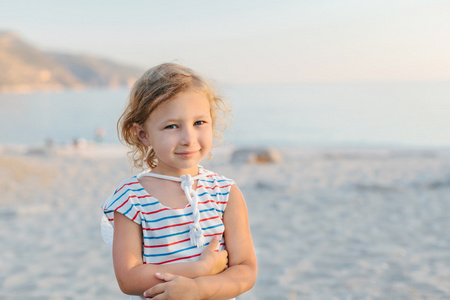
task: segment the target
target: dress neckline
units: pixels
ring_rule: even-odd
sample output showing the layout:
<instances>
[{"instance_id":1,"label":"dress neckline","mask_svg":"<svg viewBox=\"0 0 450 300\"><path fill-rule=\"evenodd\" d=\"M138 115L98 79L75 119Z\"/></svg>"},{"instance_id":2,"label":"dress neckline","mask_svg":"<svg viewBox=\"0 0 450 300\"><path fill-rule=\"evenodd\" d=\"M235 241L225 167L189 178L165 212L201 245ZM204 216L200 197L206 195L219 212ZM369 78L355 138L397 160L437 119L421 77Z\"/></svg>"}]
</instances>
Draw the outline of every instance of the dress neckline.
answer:
<instances>
[{"instance_id":1,"label":"dress neckline","mask_svg":"<svg viewBox=\"0 0 450 300\"><path fill-rule=\"evenodd\" d=\"M192 176L188 174L182 175L179 177L169 176L161 174L149 172L143 172L136 176L138 180L143 177L153 177L161 179L169 180L181 183L181 187L184 192L189 203L185 208L186 208L190 205L192 207L193 213L194 222L190 225L190 229L189 236L191 241L195 246L200 247L205 244L205 238L203 234L203 231L200 225L200 213L198 207L198 195L196 191L192 187L195 182L193 181L203 178L207 176L203 171L203 169L200 165L198 174L192 177ZM158 202L162 205L159 199Z\"/></svg>"}]
</instances>

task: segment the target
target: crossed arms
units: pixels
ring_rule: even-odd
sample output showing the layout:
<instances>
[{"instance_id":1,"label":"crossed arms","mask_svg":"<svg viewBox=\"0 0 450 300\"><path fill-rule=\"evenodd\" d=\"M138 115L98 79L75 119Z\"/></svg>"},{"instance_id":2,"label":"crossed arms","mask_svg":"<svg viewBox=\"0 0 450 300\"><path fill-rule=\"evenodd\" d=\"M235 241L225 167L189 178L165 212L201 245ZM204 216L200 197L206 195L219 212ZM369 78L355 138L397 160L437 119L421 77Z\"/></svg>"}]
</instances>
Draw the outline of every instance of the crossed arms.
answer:
<instances>
[{"instance_id":1,"label":"crossed arms","mask_svg":"<svg viewBox=\"0 0 450 300\"><path fill-rule=\"evenodd\" d=\"M154 299L179 299L180 294L185 299L227 299L235 297L249 290L255 283L257 271L257 263L249 226L247 210L244 198L237 186L233 185L231 188L227 206L223 216L223 221L226 229L224 235L227 249L219 252L214 251L218 241L213 239L202 253L198 261L161 265L143 264L142 255L142 228L118 212L114 213L115 224L113 250L114 267L119 286L124 294L135 295L145 295Z\"/></svg>"}]
</instances>

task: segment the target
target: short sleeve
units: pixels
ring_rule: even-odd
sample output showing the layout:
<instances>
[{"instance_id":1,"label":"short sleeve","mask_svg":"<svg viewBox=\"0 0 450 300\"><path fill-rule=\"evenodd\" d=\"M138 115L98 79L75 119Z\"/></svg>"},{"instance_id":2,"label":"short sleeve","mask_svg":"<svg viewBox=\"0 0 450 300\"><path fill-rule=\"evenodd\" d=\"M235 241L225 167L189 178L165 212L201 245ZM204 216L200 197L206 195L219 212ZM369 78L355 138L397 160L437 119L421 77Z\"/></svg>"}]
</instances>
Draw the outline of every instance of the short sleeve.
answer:
<instances>
[{"instance_id":1,"label":"short sleeve","mask_svg":"<svg viewBox=\"0 0 450 300\"><path fill-rule=\"evenodd\" d=\"M220 177L218 178L217 179L217 184L220 188L220 189L217 194L217 206L218 204L220 210L224 212L228 203L230 191L233 184L234 185L235 184L233 180L224 177Z\"/></svg>"},{"instance_id":2,"label":"short sleeve","mask_svg":"<svg viewBox=\"0 0 450 300\"><path fill-rule=\"evenodd\" d=\"M102 205L103 211L107 219L113 227L114 225L114 212L118 212L122 214L134 222L141 225L142 217L141 211L139 209L140 205L138 196L136 194L136 189L133 189L133 184L139 184L135 176L132 179L124 181L116 191L110 196L106 200Z\"/></svg>"},{"instance_id":3,"label":"short sleeve","mask_svg":"<svg viewBox=\"0 0 450 300\"><path fill-rule=\"evenodd\" d=\"M214 172L201 168L202 173L205 175L205 179L200 179L202 187L203 185L206 191L209 195L215 202L218 212L222 214L224 213L227 205L231 188L235 181L224 176L218 174Z\"/></svg>"}]
</instances>

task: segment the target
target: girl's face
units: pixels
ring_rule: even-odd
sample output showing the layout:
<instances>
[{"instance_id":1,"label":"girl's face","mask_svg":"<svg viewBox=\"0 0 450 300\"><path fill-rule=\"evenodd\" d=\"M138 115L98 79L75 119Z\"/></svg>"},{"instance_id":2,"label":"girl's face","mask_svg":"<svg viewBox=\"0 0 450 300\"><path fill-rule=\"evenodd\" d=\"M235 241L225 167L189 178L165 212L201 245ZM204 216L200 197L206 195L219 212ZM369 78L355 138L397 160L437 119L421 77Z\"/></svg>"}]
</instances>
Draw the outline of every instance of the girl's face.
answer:
<instances>
[{"instance_id":1,"label":"girl's face","mask_svg":"<svg viewBox=\"0 0 450 300\"><path fill-rule=\"evenodd\" d=\"M153 170L161 174L175 176L186 174L196 175L198 171L197 164L210 152L213 142L212 120L210 110L210 105L207 98L204 94L195 92L184 92L178 94L170 100L159 105L150 115L142 126L135 124L135 128L139 138L144 145L153 147L159 164Z\"/></svg>"}]
</instances>

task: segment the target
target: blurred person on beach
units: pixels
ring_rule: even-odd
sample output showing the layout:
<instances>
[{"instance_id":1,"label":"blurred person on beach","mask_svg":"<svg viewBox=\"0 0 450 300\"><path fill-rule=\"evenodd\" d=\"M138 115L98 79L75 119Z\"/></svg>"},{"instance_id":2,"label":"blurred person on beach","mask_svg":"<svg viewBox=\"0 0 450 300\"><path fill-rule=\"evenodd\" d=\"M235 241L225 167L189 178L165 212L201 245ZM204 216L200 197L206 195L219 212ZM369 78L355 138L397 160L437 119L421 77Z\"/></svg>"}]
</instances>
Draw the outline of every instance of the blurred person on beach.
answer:
<instances>
[{"instance_id":1,"label":"blurred person on beach","mask_svg":"<svg viewBox=\"0 0 450 300\"><path fill-rule=\"evenodd\" d=\"M105 134L106 136L106 131L104 127L97 127L95 130L95 141L98 143L102 143L104 140Z\"/></svg>"},{"instance_id":2,"label":"blurred person on beach","mask_svg":"<svg viewBox=\"0 0 450 300\"><path fill-rule=\"evenodd\" d=\"M130 154L136 167L149 170L123 181L116 190L103 204L102 234L106 242L112 244L114 270L120 289L134 298L173 299L231 299L251 289L255 282L257 273L257 263L250 231L245 200L239 189L232 180L203 168L199 163L208 156L213 145L213 137L220 138L218 128L229 110L207 82L192 70L179 64L167 63L149 69L132 87L128 105L119 120L118 127L122 140L131 148Z\"/></svg>"}]
</instances>

